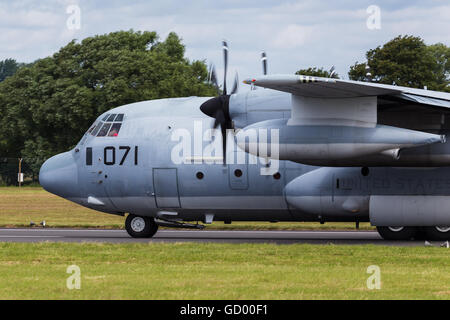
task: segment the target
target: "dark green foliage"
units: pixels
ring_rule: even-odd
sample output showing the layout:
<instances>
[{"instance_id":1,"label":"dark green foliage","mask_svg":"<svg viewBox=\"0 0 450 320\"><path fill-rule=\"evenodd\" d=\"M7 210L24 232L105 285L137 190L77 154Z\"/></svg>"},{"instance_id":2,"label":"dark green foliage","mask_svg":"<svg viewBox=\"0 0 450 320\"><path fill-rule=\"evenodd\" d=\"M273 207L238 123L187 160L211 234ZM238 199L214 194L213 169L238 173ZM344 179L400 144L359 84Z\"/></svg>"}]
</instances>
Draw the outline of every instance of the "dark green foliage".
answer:
<instances>
[{"instance_id":1,"label":"dark green foliage","mask_svg":"<svg viewBox=\"0 0 450 320\"><path fill-rule=\"evenodd\" d=\"M374 82L417 88L422 88L426 85L430 90L445 91L450 91L449 85L450 81L450 49L442 44L427 46L421 38L410 36L399 36L385 44L367 52L366 56ZM366 63L356 63L350 69L349 76L351 80L366 81Z\"/></svg>"},{"instance_id":2,"label":"dark green foliage","mask_svg":"<svg viewBox=\"0 0 450 320\"><path fill-rule=\"evenodd\" d=\"M6 78L15 74L19 68L23 66L25 64L16 62L16 60L12 59L6 59L2 61L0 61L0 82L4 81Z\"/></svg>"},{"instance_id":3,"label":"dark green foliage","mask_svg":"<svg viewBox=\"0 0 450 320\"><path fill-rule=\"evenodd\" d=\"M43 160L54 154L65 151L74 146L98 115L112 108L126 104L151 99L190 96L207 96L216 94L214 88L206 83L207 69L203 61L188 61L184 56L185 48L176 34L171 32L165 41L159 41L156 32L122 31L88 38L79 43L72 41L52 56L37 61L31 65L20 68L17 73L0 83L0 126L0 157L23 157L34 160L33 168L38 169Z\"/></svg>"}]
</instances>

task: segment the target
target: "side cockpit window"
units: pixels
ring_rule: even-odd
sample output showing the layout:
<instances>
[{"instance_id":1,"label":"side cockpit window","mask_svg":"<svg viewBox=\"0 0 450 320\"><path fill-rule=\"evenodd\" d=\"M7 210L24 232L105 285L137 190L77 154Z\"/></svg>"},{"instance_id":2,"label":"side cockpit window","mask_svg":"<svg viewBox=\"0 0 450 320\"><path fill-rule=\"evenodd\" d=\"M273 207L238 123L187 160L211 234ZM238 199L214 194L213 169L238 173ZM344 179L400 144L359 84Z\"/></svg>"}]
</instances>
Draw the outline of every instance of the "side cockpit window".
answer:
<instances>
[{"instance_id":1,"label":"side cockpit window","mask_svg":"<svg viewBox=\"0 0 450 320\"><path fill-rule=\"evenodd\" d=\"M123 120L124 120L124 114L106 114L102 119L102 120L92 132L92 134L97 136L98 137L117 137L121 128Z\"/></svg>"},{"instance_id":2,"label":"side cockpit window","mask_svg":"<svg viewBox=\"0 0 450 320\"><path fill-rule=\"evenodd\" d=\"M102 127L103 123L104 122L101 122L97 123L95 127L91 133L94 136L96 136L101 127Z\"/></svg>"}]
</instances>

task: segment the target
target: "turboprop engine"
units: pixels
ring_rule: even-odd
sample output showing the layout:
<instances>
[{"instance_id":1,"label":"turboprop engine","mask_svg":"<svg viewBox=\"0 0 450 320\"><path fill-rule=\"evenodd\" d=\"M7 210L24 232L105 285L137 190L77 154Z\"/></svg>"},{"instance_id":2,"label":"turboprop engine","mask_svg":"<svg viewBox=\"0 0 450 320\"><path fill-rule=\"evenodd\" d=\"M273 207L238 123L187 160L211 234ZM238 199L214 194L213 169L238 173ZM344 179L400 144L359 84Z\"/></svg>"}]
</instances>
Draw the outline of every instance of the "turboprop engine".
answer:
<instances>
[{"instance_id":1,"label":"turboprop engine","mask_svg":"<svg viewBox=\"0 0 450 320\"><path fill-rule=\"evenodd\" d=\"M295 215L295 210L316 217L319 222L329 220L336 221L370 221L373 226L450 226L450 215L448 211L450 200L447 194L450 189L450 185L441 168L337 168L323 167L300 176L296 178L287 184L284 191L286 200Z\"/></svg>"},{"instance_id":2,"label":"turboprop engine","mask_svg":"<svg viewBox=\"0 0 450 320\"><path fill-rule=\"evenodd\" d=\"M304 213L316 216L318 220L324 220L331 217L334 219L347 217L350 221L354 221L356 216L363 217L368 217L369 213L369 201L370 193L362 181L367 180L367 178L361 175L359 168L321 168L300 176L288 183L285 188L285 192L286 200L291 207L298 209Z\"/></svg>"},{"instance_id":3,"label":"turboprop engine","mask_svg":"<svg viewBox=\"0 0 450 320\"><path fill-rule=\"evenodd\" d=\"M249 153L258 156L282 160L288 160L306 164L324 166L362 166L372 157L376 157L378 161L385 159L390 161L399 159L401 151L410 148L445 142L445 136L418 131L376 124L372 126L313 125L304 124L300 125L289 125L289 119L278 119L259 122L246 127L238 132L236 138L239 147ZM259 134L262 130L267 134Z\"/></svg>"}]
</instances>

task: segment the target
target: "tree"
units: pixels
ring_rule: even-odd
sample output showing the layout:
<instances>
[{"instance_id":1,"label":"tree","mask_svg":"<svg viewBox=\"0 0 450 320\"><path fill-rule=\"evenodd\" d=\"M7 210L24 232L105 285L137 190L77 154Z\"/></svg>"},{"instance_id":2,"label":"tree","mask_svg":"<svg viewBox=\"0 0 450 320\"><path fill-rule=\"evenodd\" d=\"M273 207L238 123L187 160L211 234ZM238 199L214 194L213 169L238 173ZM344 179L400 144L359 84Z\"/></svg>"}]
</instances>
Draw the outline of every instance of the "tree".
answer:
<instances>
[{"instance_id":1,"label":"tree","mask_svg":"<svg viewBox=\"0 0 450 320\"><path fill-rule=\"evenodd\" d=\"M329 78L331 74L331 72L322 68L312 67L314 68L309 67L311 68L298 70L295 74L299 75L312 76ZM336 73L334 73L332 77L333 78L339 79L339 75Z\"/></svg>"},{"instance_id":2,"label":"tree","mask_svg":"<svg viewBox=\"0 0 450 320\"><path fill-rule=\"evenodd\" d=\"M74 146L98 115L112 108L125 104L151 99L190 96L207 96L216 94L214 87L206 83L207 69L203 61L188 61L184 56L185 48L176 34L172 33L163 41L159 41L156 32L136 32L132 31L123 31L87 38L79 43L72 41L52 56L37 61L32 65L21 68L12 76L0 83L0 112L2 116L0 120L0 155L12 157L23 156L36 171L44 160L54 154L65 151Z\"/></svg>"},{"instance_id":3,"label":"tree","mask_svg":"<svg viewBox=\"0 0 450 320\"><path fill-rule=\"evenodd\" d=\"M372 81L380 83L419 88L426 86L432 90L448 90L449 78L449 48L442 44L427 46L420 37L406 36L399 36L381 46L370 50L366 53L367 63L360 63L356 62L350 69L349 74L350 79L362 81L366 81L366 65L368 64L372 77Z\"/></svg>"},{"instance_id":4,"label":"tree","mask_svg":"<svg viewBox=\"0 0 450 320\"><path fill-rule=\"evenodd\" d=\"M0 82L4 81L7 77L14 75L20 67L24 65L23 63L17 63L16 60L12 59L5 59L7 60L0 61Z\"/></svg>"},{"instance_id":5,"label":"tree","mask_svg":"<svg viewBox=\"0 0 450 320\"><path fill-rule=\"evenodd\" d=\"M433 72L435 78L436 86L437 90L450 92L450 48L441 43L436 44L426 47L435 60L436 63Z\"/></svg>"}]
</instances>

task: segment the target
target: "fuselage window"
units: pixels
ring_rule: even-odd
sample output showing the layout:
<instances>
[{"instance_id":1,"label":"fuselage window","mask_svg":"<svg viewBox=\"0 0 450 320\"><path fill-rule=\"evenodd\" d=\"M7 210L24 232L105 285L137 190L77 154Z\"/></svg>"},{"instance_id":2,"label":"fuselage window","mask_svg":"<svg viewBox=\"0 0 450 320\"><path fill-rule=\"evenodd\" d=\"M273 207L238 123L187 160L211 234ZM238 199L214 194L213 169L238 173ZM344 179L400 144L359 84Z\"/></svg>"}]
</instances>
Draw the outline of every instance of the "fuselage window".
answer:
<instances>
[{"instance_id":1,"label":"fuselage window","mask_svg":"<svg viewBox=\"0 0 450 320\"><path fill-rule=\"evenodd\" d=\"M109 117L109 114L107 114L103 117L102 121L106 121Z\"/></svg>"},{"instance_id":2,"label":"fuselage window","mask_svg":"<svg viewBox=\"0 0 450 320\"><path fill-rule=\"evenodd\" d=\"M111 128L108 134L109 135L107 136L114 137L118 136L119 130L120 132L121 124L122 123L114 123Z\"/></svg>"},{"instance_id":3,"label":"fuselage window","mask_svg":"<svg viewBox=\"0 0 450 320\"><path fill-rule=\"evenodd\" d=\"M100 130L97 136L99 137L106 136L111 126L111 123L105 123L101 129Z\"/></svg>"}]
</instances>

